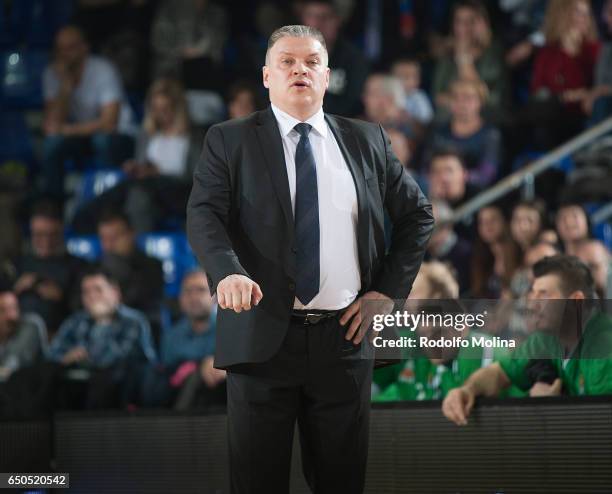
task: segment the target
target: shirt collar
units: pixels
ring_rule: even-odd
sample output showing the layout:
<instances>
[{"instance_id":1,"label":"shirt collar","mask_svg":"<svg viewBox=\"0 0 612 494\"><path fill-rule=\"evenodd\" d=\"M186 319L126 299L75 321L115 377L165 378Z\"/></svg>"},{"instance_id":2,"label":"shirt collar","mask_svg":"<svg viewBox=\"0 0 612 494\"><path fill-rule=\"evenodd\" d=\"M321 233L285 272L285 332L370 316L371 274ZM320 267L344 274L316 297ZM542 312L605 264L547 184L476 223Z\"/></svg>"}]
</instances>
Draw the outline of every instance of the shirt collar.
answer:
<instances>
[{"instance_id":1,"label":"shirt collar","mask_svg":"<svg viewBox=\"0 0 612 494\"><path fill-rule=\"evenodd\" d=\"M294 128L301 121L281 110L273 104L271 104L272 110L278 123L282 137L286 137ZM321 107L317 112L304 122L311 125L316 132L324 138L327 138L328 129L323 110Z\"/></svg>"}]
</instances>

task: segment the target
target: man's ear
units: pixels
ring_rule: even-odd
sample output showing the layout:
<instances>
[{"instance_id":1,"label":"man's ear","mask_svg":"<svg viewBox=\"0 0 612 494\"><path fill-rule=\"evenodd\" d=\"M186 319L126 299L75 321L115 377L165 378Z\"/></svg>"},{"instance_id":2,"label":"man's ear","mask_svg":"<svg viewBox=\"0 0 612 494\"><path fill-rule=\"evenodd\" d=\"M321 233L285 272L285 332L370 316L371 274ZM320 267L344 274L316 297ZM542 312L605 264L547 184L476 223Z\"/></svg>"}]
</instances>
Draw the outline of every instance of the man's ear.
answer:
<instances>
[{"instance_id":1,"label":"man's ear","mask_svg":"<svg viewBox=\"0 0 612 494\"><path fill-rule=\"evenodd\" d=\"M262 68L262 76L263 84L265 88L269 88L269 84L268 80L269 76L269 71L268 67L264 65Z\"/></svg>"},{"instance_id":2,"label":"man's ear","mask_svg":"<svg viewBox=\"0 0 612 494\"><path fill-rule=\"evenodd\" d=\"M568 297L568 299L579 300L585 300L585 298L586 298L584 294L581 290L579 290L572 292Z\"/></svg>"},{"instance_id":3,"label":"man's ear","mask_svg":"<svg viewBox=\"0 0 612 494\"><path fill-rule=\"evenodd\" d=\"M329 67L326 67L326 83L325 88L327 89L329 85L330 77L330 73L331 71Z\"/></svg>"}]
</instances>

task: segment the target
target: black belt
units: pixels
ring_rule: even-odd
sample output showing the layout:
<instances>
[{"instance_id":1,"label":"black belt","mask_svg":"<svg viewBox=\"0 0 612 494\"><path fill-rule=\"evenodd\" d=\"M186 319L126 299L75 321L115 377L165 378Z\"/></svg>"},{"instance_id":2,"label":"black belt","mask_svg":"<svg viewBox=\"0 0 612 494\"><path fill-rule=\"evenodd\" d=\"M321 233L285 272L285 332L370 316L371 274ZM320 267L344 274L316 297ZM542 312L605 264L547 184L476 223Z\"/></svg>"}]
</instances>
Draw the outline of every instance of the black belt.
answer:
<instances>
[{"instance_id":1,"label":"black belt","mask_svg":"<svg viewBox=\"0 0 612 494\"><path fill-rule=\"evenodd\" d=\"M325 320L339 316L345 309L331 310L297 310L293 309L291 316L291 321L301 325L313 325Z\"/></svg>"}]
</instances>

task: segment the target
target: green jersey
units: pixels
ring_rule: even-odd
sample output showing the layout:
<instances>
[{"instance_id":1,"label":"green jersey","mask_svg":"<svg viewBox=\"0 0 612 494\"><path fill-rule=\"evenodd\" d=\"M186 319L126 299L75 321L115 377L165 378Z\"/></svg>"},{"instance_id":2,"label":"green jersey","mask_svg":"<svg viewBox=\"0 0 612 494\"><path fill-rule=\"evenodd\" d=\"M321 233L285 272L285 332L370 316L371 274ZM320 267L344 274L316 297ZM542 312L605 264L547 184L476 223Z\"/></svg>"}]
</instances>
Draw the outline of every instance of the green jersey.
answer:
<instances>
[{"instance_id":1,"label":"green jersey","mask_svg":"<svg viewBox=\"0 0 612 494\"><path fill-rule=\"evenodd\" d=\"M507 355L507 350L503 348L494 348L479 346L468 346L459 348L457 357L447 364L435 364L422 354L418 354L398 364L375 371L375 381L380 391L373 396L373 402L380 402L414 400L443 399L451 389L461 386L476 370L502 358ZM524 396L524 392L512 387L504 394L514 396ZM491 338L487 335L472 331L469 336L477 337L481 336L487 339Z\"/></svg>"},{"instance_id":2,"label":"green jersey","mask_svg":"<svg viewBox=\"0 0 612 494\"><path fill-rule=\"evenodd\" d=\"M533 359L543 359L550 360L563 384L566 393L573 396L580 395L591 395L612 394L612 318L598 311L589 319L581 338L577 345L571 353L567 355L558 338L550 333L536 332L532 334L511 354L503 358L499 362L501 367L513 384L524 390L528 390L533 385L527 374L527 368Z\"/></svg>"}]
</instances>

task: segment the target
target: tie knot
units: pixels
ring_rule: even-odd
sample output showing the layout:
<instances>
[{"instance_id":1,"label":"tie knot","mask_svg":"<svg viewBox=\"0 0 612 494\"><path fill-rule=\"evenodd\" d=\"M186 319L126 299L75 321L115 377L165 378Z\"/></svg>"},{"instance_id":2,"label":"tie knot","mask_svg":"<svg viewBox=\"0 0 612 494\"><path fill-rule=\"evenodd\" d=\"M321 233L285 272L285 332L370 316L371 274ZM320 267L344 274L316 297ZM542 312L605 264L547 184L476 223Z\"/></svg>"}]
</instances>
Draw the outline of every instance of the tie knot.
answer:
<instances>
[{"instance_id":1,"label":"tie knot","mask_svg":"<svg viewBox=\"0 0 612 494\"><path fill-rule=\"evenodd\" d=\"M294 129L296 130L301 137L308 137L310 131L311 131L312 127L310 124L304 123L300 123L296 125L295 125Z\"/></svg>"}]
</instances>

